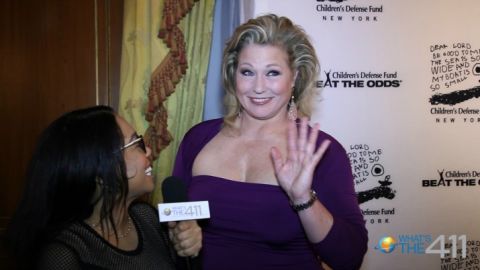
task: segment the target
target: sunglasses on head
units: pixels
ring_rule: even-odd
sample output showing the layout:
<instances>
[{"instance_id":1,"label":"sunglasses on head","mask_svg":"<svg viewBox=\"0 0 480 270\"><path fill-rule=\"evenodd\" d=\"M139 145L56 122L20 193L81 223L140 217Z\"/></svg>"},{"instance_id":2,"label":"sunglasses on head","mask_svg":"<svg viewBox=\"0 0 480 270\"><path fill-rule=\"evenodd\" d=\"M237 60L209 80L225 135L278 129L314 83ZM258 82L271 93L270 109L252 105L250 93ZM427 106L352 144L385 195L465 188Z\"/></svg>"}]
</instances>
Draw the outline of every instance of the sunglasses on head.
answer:
<instances>
[{"instance_id":1,"label":"sunglasses on head","mask_svg":"<svg viewBox=\"0 0 480 270\"><path fill-rule=\"evenodd\" d=\"M139 135L139 136L130 142L124 145L120 150L123 150L127 148L136 144L138 144L143 151L146 152L146 148L144 140L142 135Z\"/></svg>"}]
</instances>

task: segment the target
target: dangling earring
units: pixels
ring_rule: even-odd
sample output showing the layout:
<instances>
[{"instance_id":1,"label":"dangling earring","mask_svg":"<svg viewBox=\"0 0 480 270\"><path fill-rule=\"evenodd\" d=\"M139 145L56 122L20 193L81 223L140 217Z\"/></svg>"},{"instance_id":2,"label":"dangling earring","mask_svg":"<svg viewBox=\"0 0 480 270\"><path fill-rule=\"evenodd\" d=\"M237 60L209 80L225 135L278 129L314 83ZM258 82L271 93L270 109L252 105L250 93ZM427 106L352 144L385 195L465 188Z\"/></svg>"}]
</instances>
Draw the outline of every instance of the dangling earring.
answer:
<instances>
[{"instance_id":1,"label":"dangling earring","mask_svg":"<svg viewBox=\"0 0 480 270\"><path fill-rule=\"evenodd\" d=\"M240 106L237 113L237 117L240 117L242 113L243 110L241 106Z\"/></svg>"},{"instance_id":2,"label":"dangling earring","mask_svg":"<svg viewBox=\"0 0 480 270\"><path fill-rule=\"evenodd\" d=\"M287 116L289 120L295 121L296 120L298 115L297 114L297 107L294 100L294 95L292 95L289 105L288 114Z\"/></svg>"}]
</instances>

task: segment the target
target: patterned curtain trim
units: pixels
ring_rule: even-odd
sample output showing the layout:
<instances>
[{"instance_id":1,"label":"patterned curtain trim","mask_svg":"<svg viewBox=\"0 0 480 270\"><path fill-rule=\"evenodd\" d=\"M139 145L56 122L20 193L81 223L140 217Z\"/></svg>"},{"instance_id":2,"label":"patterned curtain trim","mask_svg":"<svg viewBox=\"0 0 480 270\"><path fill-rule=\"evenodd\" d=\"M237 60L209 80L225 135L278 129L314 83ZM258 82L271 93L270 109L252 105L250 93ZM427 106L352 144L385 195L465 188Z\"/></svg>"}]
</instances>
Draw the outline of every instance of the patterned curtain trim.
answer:
<instances>
[{"instance_id":1,"label":"patterned curtain trim","mask_svg":"<svg viewBox=\"0 0 480 270\"><path fill-rule=\"evenodd\" d=\"M175 88L186 72L188 66L185 47L186 47L184 36L178 25L183 17L185 17L198 0L166 0L164 5L162 23L157 37L163 40L170 51L153 73L151 79L148 95L148 103L145 118L148 122L148 127L145 133L146 143L151 147L153 160L157 159L161 151L170 144L173 138L171 134L168 130L168 114L164 103L168 97L175 91Z\"/></svg>"}]
</instances>

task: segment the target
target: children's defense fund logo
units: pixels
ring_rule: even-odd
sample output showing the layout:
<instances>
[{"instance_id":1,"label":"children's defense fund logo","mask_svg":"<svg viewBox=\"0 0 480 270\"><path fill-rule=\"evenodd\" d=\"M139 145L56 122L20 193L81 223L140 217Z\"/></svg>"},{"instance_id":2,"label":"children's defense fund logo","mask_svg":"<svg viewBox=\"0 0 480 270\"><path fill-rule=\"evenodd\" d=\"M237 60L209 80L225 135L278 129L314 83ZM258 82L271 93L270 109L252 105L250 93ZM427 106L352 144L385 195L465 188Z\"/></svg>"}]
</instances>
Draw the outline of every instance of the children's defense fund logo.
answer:
<instances>
[{"instance_id":1,"label":"children's defense fund logo","mask_svg":"<svg viewBox=\"0 0 480 270\"><path fill-rule=\"evenodd\" d=\"M450 188L461 187L474 188L480 186L480 171L474 170L450 170L440 169L442 170L437 170L438 178L422 179L421 186L425 188L434 188L443 187Z\"/></svg>"},{"instance_id":2,"label":"children's defense fund logo","mask_svg":"<svg viewBox=\"0 0 480 270\"><path fill-rule=\"evenodd\" d=\"M384 5L370 5L365 3L365 1L345 0L315 0L315 9L320 15L321 21L342 22L346 21L362 23L369 22L379 22L379 17L384 11Z\"/></svg>"},{"instance_id":3,"label":"children's defense fund logo","mask_svg":"<svg viewBox=\"0 0 480 270\"><path fill-rule=\"evenodd\" d=\"M400 79L397 71L385 71L381 72L363 71L350 72L346 71L335 71L329 70L324 72L323 79L316 82L316 88L356 88L360 89L371 88L385 88L389 89L393 88L397 88L401 86L402 80Z\"/></svg>"},{"instance_id":4,"label":"children's defense fund logo","mask_svg":"<svg viewBox=\"0 0 480 270\"><path fill-rule=\"evenodd\" d=\"M429 109L435 123L442 124L453 124L457 123L472 124L480 124L480 91L480 48L472 46L470 42L455 42L451 43L443 43L431 45L429 52L431 55L430 66L431 70L430 91L431 95L428 101L431 106Z\"/></svg>"},{"instance_id":5,"label":"children's defense fund logo","mask_svg":"<svg viewBox=\"0 0 480 270\"><path fill-rule=\"evenodd\" d=\"M372 224L382 224L391 222L391 217L395 216L396 212L396 207L381 207L383 200L391 200L395 198L397 192L391 186L393 182L390 174L388 174L383 164L382 158L384 154L384 149L371 146L368 144L354 144L349 146L347 154L351 164L357 198L361 207L361 211L367 223ZM372 200L382 200L382 202L377 202L374 208L364 207L363 204Z\"/></svg>"},{"instance_id":6,"label":"children's defense fund logo","mask_svg":"<svg viewBox=\"0 0 480 270\"><path fill-rule=\"evenodd\" d=\"M393 237L389 236L385 236L380 239L375 249L380 251L383 253L387 254L393 252L394 248L395 249L397 241Z\"/></svg>"}]
</instances>

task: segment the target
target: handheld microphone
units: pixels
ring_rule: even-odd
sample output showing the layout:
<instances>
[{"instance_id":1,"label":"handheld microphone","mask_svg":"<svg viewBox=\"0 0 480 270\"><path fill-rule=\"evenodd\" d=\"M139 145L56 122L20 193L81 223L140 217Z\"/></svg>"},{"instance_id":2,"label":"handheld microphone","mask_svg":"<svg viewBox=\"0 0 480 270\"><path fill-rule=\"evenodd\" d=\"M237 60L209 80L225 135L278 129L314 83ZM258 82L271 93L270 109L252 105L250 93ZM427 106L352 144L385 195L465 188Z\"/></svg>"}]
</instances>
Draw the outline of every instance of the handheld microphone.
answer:
<instances>
[{"instance_id":1,"label":"handheld microphone","mask_svg":"<svg viewBox=\"0 0 480 270\"><path fill-rule=\"evenodd\" d=\"M203 219L210 218L210 213L208 201L197 201L189 202L187 196L187 190L183 181L175 176L170 176L165 179L162 184L162 194L164 199L164 203L158 203L158 209L160 222L192 220Z\"/></svg>"},{"instance_id":2,"label":"handheld microphone","mask_svg":"<svg viewBox=\"0 0 480 270\"><path fill-rule=\"evenodd\" d=\"M187 188L182 180L174 176L170 176L165 179L162 184L162 192L164 203L159 203L158 207L160 222L179 221L209 218L210 216L208 201L203 201L189 202L187 196ZM196 258L185 258L186 268L190 270L200 269L200 261Z\"/></svg>"},{"instance_id":3,"label":"handheld microphone","mask_svg":"<svg viewBox=\"0 0 480 270\"><path fill-rule=\"evenodd\" d=\"M162 183L162 193L164 201L164 202L168 203L179 202L183 202L188 201L187 196L187 190L185 185L183 181L180 179L174 176L168 176Z\"/></svg>"}]
</instances>

